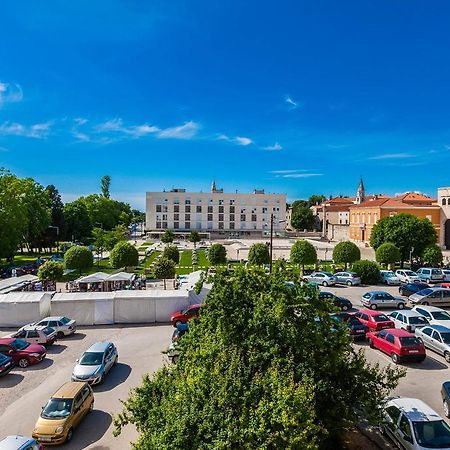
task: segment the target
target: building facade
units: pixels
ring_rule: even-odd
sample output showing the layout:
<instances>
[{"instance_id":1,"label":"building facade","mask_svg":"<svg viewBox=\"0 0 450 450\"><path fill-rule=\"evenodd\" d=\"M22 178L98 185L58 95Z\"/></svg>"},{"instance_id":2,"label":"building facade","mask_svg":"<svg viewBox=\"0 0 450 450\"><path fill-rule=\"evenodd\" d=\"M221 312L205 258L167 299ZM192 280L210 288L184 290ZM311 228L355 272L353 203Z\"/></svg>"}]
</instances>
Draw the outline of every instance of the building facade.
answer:
<instances>
[{"instance_id":1,"label":"building facade","mask_svg":"<svg viewBox=\"0 0 450 450\"><path fill-rule=\"evenodd\" d=\"M450 187L444 187L438 189L438 203L441 208L440 223L440 228L441 230L439 243L442 248L449 250L450 248Z\"/></svg>"},{"instance_id":2,"label":"building facade","mask_svg":"<svg viewBox=\"0 0 450 450\"><path fill-rule=\"evenodd\" d=\"M193 230L219 236L234 236L267 235L270 231L271 214L273 217L273 227L275 235L283 235L285 230L286 210L286 194L267 194L262 190L256 190L251 194L239 193L224 193L222 189L217 189L214 182L210 193L196 192L188 192L184 189L174 189L169 192L146 192L146 230L150 232L162 232L168 228L176 233L188 233Z\"/></svg>"}]
</instances>

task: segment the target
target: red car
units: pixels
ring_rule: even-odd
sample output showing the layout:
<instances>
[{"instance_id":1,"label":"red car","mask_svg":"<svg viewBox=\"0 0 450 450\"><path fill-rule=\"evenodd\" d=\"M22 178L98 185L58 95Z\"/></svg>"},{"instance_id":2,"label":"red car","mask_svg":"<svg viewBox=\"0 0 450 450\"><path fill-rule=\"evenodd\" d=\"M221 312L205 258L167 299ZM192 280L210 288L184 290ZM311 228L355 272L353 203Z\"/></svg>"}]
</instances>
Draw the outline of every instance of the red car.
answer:
<instances>
[{"instance_id":1,"label":"red car","mask_svg":"<svg viewBox=\"0 0 450 450\"><path fill-rule=\"evenodd\" d=\"M395 328L394 322L387 317L384 313L378 311L372 310L361 310L353 314L360 322L368 327L370 331L375 330L379 330L387 328Z\"/></svg>"},{"instance_id":2,"label":"red car","mask_svg":"<svg viewBox=\"0 0 450 450\"><path fill-rule=\"evenodd\" d=\"M12 338L0 338L0 353L11 357L16 364L23 368L27 367L29 365L36 364L44 359L46 355L46 349L42 345L36 344L30 344L23 340Z\"/></svg>"},{"instance_id":3,"label":"red car","mask_svg":"<svg viewBox=\"0 0 450 450\"><path fill-rule=\"evenodd\" d=\"M376 348L391 356L393 362L396 364L403 361L409 361L422 362L426 356L424 344L413 334L401 329L387 329L376 332L370 332L366 334L371 348Z\"/></svg>"},{"instance_id":4,"label":"red car","mask_svg":"<svg viewBox=\"0 0 450 450\"><path fill-rule=\"evenodd\" d=\"M179 324L183 323L187 323L190 319L194 317L198 317L200 311L201 305L199 304L195 304L188 307L188 308L183 311L178 311L171 314L170 319L172 325L176 327Z\"/></svg>"}]
</instances>

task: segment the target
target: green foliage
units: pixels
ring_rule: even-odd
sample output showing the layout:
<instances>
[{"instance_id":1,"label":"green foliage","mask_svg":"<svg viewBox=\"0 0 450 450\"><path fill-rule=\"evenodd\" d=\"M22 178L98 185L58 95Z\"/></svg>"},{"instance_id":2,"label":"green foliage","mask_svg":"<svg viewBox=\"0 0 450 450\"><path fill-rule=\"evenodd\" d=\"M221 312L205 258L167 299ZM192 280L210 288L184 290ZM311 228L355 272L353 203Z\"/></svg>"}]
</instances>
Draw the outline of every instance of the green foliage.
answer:
<instances>
[{"instance_id":1,"label":"green foliage","mask_svg":"<svg viewBox=\"0 0 450 450\"><path fill-rule=\"evenodd\" d=\"M297 200L292 203L292 210L295 211L299 209L300 208L308 208L309 206L309 204L307 200Z\"/></svg>"},{"instance_id":2,"label":"green foliage","mask_svg":"<svg viewBox=\"0 0 450 450\"><path fill-rule=\"evenodd\" d=\"M436 243L437 236L436 231L432 223L427 219L420 219L413 215L401 213L393 216L380 219L373 228L370 239L370 244L375 250L384 243L391 242L399 248L401 255L401 261L408 260L412 248L414 248L413 255L420 256L425 248L430 245Z\"/></svg>"},{"instance_id":3,"label":"green foliage","mask_svg":"<svg viewBox=\"0 0 450 450\"><path fill-rule=\"evenodd\" d=\"M93 226L101 224L101 227L106 230L111 230L118 225L121 224L128 226L132 217L131 209L128 204L97 194L92 194L85 197L80 197L78 200L84 203L87 209L90 220Z\"/></svg>"},{"instance_id":4,"label":"green foliage","mask_svg":"<svg viewBox=\"0 0 450 450\"><path fill-rule=\"evenodd\" d=\"M64 268L63 264L53 261L47 261L42 265L41 265L38 271L37 275L40 281L58 281L62 279L64 272Z\"/></svg>"},{"instance_id":5,"label":"green foliage","mask_svg":"<svg viewBox=\"0 0 450 450\"><path fill-rule=\"evenodd\" d=\"M291 225L297 230L310 230L314 227L315 219L313 213L308 207L299 207L293 211L291 221Z\"/></svg>"},{"instance_id":6,"label":"green foliage","mask_svg":"<svg viewBox=\"0 0 450 450\"><path fill-rule=\"evenodd\" d=\"M167 229L161 237L161 242L164 243L172 243L174 239L174 235L173 231Z\"/></svg>"},{"instance_id":7,"label":"green foliage","mask_svg":"<svg viewBox=\"0 0 450 450\"><path fill-rule=\"evenodd\" d=\"M361 260L353 263L352 267L352 271L358 274L363 284L377 284L380 280L380 270L378 265L376 262L367 260Z\"/></svg>"},{"instance_id":8,"label":"green foliage","mask_svg":"<svg viewBox=\"0 0 450 450\"><path fill-rule=\"evenodd\" d=\"M270 262L270 255L269 248L266 244L262 243L254 243L250 248L249 253L248 260L250 264L260 265L269 264Z\"/></svg>"},{"instance_id":9,"label":"green foliage","mask_svg":"<svg viewBox=\"0 0 450 450\"><path fill-rule=\"evenodd\" d=\"M97 255L101 255L106 249L107 239L107 232L101 228L95 227L92 231L92 239L93 237L92 243L95 248L95 252Z\"/></svg>"},{"instance_id":10,"label":"green foliage","mask_svg":"<svg viewBox=\"0 0 450 450\"><path fill-rule=\"evenodd\" d=\"M163 257L171 260L176 264L178 264L180 260L180 253L178 249L175 245L169 245L164 248L162 255Z\"/></svg>"},{"instance_id":11,"label":"green foliage","mask_svg":"<svg viewBox=\"0 0 450 450\"><path fill-rule=\"evenodd\" d=\"M345 265L350 264L361 259L361 252L357 245L349 241L339 242L334 248L333 251L333 261L336 263L345 263Z\"/></svg>"},{"instance_id":12,"label":"green foliage","mask_svg":"<svg viewBox=\"0 0 450 450\"><path fill-rule=\"evenodd\" d=\"M126 241L119 241L114 247L111 251L109 256L110 264L113 268L130 267L134 267L138 265L139 256L136 247L130 243Z\"/></svg>"},{"instance_id":13,"label":"green foliage","mask_svg":"<svg viewBox=\"0 0 450 450\"><path fill-rule=\"evenodd\" d=\"M194 230L190 233L189 237L189 241L195 244L193 245L196 246L196 243L200 242L201 239L199 234L198 231Z\"/></svg>"},{"instance_id":14,"label":"green foliage","mask_svg":"<svg viewBox=\"0 0 450 450\"><path fill-rule=\"evenodd\" d=\"M82 200L78 199L70 203L66 203L64 207L65 235L67 240L84 240L91 235L92 229L92 223L85 203Z\"/></svg>"},{"instance_id":15,"label":"green foliage","mask_svg":"<svg viewBox=\"0 0 450 450\"><path fill-rule=\"evenodd\" d=\"M386 242L378 247L376 250L376 261L381 264L393 264L401 260L401 254L399 248L390 242Z\"/></svg>"},{"instance_id":16,"label":"green foliage","mask_svg":"<svg viewBox=\"0 0 450 450\"><path fill-rule=\"evenodd\" d=\"M64 256L64 261L66 269L72 269L79 270L80 274L84 270L90 269L93 265L93 255L91 251L86 247L82 246L74 245L67 250Z\"/></svg>"},{"instance_id":17,"label":"green foliage","mask_svg":"<svg viewBox=\"0 0 450 450\"><path fill-rule=\"evenodd\" d=\"M50 200L51 218L51 225L59 228L48 229L46 234L47 240L51 243L55 243L58 239L64 235L65 228L64 213L64 204L58 191L54 185L48 185L45 189Z\"/></svg>"},{"instance_id":18,"label":"green foliage","mask_svg":"<svg viewBox=\"0 0 450 450\"><path fill-rule=\"evenodd\" d=\"M225 247L221 244L212 244L208 251L208 259L211 265L215 265L226 264L227 260L227 256Z\"/></svg>"},{"instance_id":19,"label":"green foliage","mask_svg":"<svg viewBox=\"0 0 450 450\"><path fill-rule=\"evenodd\" d=\"M155 262L154 267L154 273L156 278L161 279L171 279L175 277L175 264L173 260L166 258L162 256Z\"/></svg>"},{"instance_id":20,"label":"green foliage","mask_svg":"<svg viewBox=\"0 0 450 450\"><path fill-rule=\"evenodd\" d=\"M305 240L297 240L291 248L290 255L290 260L292 263L301 265L304 268L305 265L311 264L315 264L317 261L317 254L316 250L313 245L309 242Z\"/></svg>"},{"instance_id":21,"label":"green foliage","mask_svg":"<svg viewBox=\"0 0 450 450\"><path fill-rule=\"evenodd\" d=\"M152 378L145 376L142 383L124 403L124 412L115 418L116 434L129 423L134 424L140 433L134 449L184 450L231 449L241 450L266 449L310 450L339 447L339 439L343 430L359 421L358 412L364 412L372 422L379 419L379 403L395 388L404 372L388 367L384 369L367 365L363 352L352 347L345 325L333 331L329 314L332 307L328 302L319 301L315 289L286 284L287 280L282 270L276 270L272 276L265 275L262 270L246 270L241 267L232 272L220 270L215 275L214 284L200 318L190 321L190 331L180 342L181 355L176 365L160 369Z\"/></svg>"},{"instance_id":22,"label":"green foliage","mask_svg":"<svg viewBox=\"0 0 450 450\"><path fill-rule=\"evenodd\" d=\"M428 246L423 250L421 258L423 262L429 265L434 266L438 266L442 264L443 258L442 250L441 249L438 245L434 244Z\"/></svg>"},{"instance_id":23,"label":"green foliage","mask_svg":"<svg viewBox=\"0 0 450 450\"><path fill-rule=\"evenodd\" d=\"M198 295L199 295L203 287L204 281L206 280L207 276L206 272L202 271L200 275L200 276L199 280L195 283L194 288L194 292Z\"/></svg>"},{"instance_id":24,"label":"green foliage","mask_svg":"<svg viewBox=\"0 0 450 450\"><path fill-rule=\"evenodd\" d=\"M106 175L101 178L101 187L102 195L106 198L110 198L110 191L111 177L108 175Z\"/></svg>"},{"instance_id":25,"label":"green foliage","mask_svg":"<svg viewBox=\"0 0 450 450\"><path fill-rule=\"evenodd\" d=\"M320 195L314 194L316 195L311 195L308 201L308 203L310 207L318 204L320 205L322 203L326 200L326 197L324 195Z\"/></svg>"},{"instance_id":26,"label":"green foliage","mask_svg":"<svg viewBox=\"0 0 450 450\"><path fill-rule=\"evenodd\" d=\"M113 230L106 232L105 239L105 246L107 250L111 250L115 247L117 243L127 240L128 232L127 228L124 224L119 224L113 228Z\"/></svg>"}]
</instances>

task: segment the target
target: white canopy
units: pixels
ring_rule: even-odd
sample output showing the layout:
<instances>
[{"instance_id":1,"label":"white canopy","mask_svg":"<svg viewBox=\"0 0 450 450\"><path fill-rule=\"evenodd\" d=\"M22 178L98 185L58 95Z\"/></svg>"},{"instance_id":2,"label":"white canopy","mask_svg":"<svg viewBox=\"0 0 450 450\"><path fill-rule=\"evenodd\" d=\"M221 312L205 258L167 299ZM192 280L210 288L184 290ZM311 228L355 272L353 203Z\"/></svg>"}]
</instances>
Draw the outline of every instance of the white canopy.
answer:
<instances>
[{"instance_id":1,"label":"white canopy","mask_svg":"<svg viewBox=\"0 0 450 450\"><path fill-rule=\"evenodd\" d=\"M11 292L0 296L0 327L19 327L31 323L36 322L45 317L50 315L50 300L53 294L50 292Z\"/></svg>"},{"instance_id":2,"label":"white canopy","mask_svg":"<svg viewBox=\"0 0 450 450\"><path fill-rule=\"evenodd\" d=\"M2 280L0 280L0 294L3 294L12 291L20 289L27 284L38 280L38 277L34 275L22 275L24 276L13 277Z\"/></svg>"},{"instance_id":3,"label":"white canopy","mask_svg":"<svg viewBox=\"0 0 450 450\"><path fill-rule=\"evenodd\" d=\"M134 273L118 272L120 273L113 274L107 277L106 281L112 281L110 282L117 281L131 281L135 278L135 274Z\"/></svg>"},{"instance_id":4,"label":"white canopy","mask_svg":"<svg viewBox=\"0 0 450 450\"><path fill-rule=\"evenodd\" d=\"M84 284L92 283L103 282L107 280L109 276L109 275L103 272L97 272L80 278L76 280L76 282L81 283L86 283Z\"/></svg>"}]
</instances>

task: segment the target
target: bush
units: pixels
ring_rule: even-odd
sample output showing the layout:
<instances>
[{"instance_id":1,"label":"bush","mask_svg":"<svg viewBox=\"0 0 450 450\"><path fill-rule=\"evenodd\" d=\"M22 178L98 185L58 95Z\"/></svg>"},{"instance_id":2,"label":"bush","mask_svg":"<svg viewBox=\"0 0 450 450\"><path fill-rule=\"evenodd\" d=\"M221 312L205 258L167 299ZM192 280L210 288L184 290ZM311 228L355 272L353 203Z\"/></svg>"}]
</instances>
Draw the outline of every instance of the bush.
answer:
<instances>
[{"instance_id":1,"label":"bush","mask_svg":"<svg viewBox=\"0 0 450 450\"><path fill-rule=\"evenodd\" d=\"M225 247L221 244L213 244L209 249L208 253L208 257L210 264L214 265L225 264L227 263L226 251Z\"/></svg>"},{"instance_id":2,"label":"bush","mask_svg":"<svg viewBox=\"0 0 450 450\"><path fill-rule=\"evenodd\" d=\"M438 245L434 244L425 248L422 254L421 258L423 262L429 265L433 266L437 266L441 264L443 260L442 250L441 249Z\"/></svg>"},{"instance_id":3,"label":"bush","mask_svg":"<svg viewBox=\"0 0 450 450\"><path fill-rule=\"evenodd\" d=\"M174 245L168 245L168 246L164 248L162 255L164 257L171 260L176 264L178 264L180 259L180 254L178 248Z\"/></svg>"},{"instance_id":4,"label":"bush","mask_svg":"<svg viewBox=\"0 0 450 450\"><path fill-rule=\"evenodd\" d=\"M138 265L139 258L137 249L130 243L126 241L121 241L116 244L110 253L109 259L111 266L115 268L128 267L134 267Z\"/></svg>"},{"instance_id":5,"label":"bush","mask_svg":"<svg viewBox=\"0 0 450 450\"><path fill-rule=\"evenodd\" d=\"M165 257L161 257L154 263L154 274L156 278L164 280L164 289L166 289L166 279L171 279L175 277L176 270L174 261Z\"/></svg>"},{"instance_id":6,"label":"bush","mask_svg":"<svg viewBox=\"0 0 450 450\"><path fill-rule=\"evenodd\" d=\"M249 253L248 260L250 264L261 265L270 263L270 255L269 248L266 244L262 243L254 243L250 248Z\"/></svg>"},{"instance_id":7,"label":"bush","mask_svg":"<svg viewBox=\"0 0 450 450\"><path fill-rule=\"evenodd\" d=\"M352 266L352 270L360 276L362 284L377 284L380 280L380 270L378 265L376 262L367 260L361 260L355 262Z\"/></svg>"},{"instance_id":8,"label":"bush","mask_svg":"<svg viewBox=\"0 0 450 450\"><path fill-rule=\"evenodd\" d=\"M173 242L174 238L174 233L170 230L166 230L164 234L161 237L161 242L165 243L169 243Z\"/></svg>"},{"instance_id":9,"label":"bush","mask_svg":"<svg viewBox=\"0 0 450 450\"><path fill-rule=\"evenodd\" d=\"M336 263L344 263L345 265L350 264L361 259L361 252L357 245L349 241L345 241L337 244L333 251L333 261Z\"/></svg>"},{"instance_id":10,"label":"bush","mask_svg":"<svg viewBox=\"0 0 450 450\"><path fill-rule=\"evenodd\" d=\"M63 276L64 272L64 268L63 264L53 261L47 261L38 269L38 276L39 280L44 281L59 281Z\"/></svg>"},{"instance_id":11,"label":"bush","mask_svg":"<svg viewBox=\"0 0 450 450\"><path fill-rule=\"evenodd\" d=\"M197 232L199 231L194 230L190 233L189 237L189 241L193 243L194 243L194 247L197 245L195 244L201 240L199 233Z\"/></svg>"},{"instance_id":12,"label":"bush","mask_svg":"<svg viewBox=\"0 0 450 450\"><path fill-rule=\"evenodd\" d=\"M301 265L303 270L305 265L310 264L315 264L317 261L317 253L315 247L309 242L305 240L299 240L294 243L291 249L290 254L290 259L291 263L297 264Z\"/></svg>"},{"instance_id":13,"label":"bush","mask_svg":"<svg viewBox=\"0 0 450 450\"><path fill-rule=\"evenodd\" d=\"M393 264L401 260L401 253L399 248L392 243L386 242L378 247L376 250L376 261L381 264Z\"/></svg>"},{"instance_id":14,"label":"bush","mask_svg":"<svg viewBox=\"0 0 450 450\"><path fill-rule=\"evenodd\" d=\"M66 269L72 269L79 270L80 275L83 270L90 269L93 265L93 255L91 251L87 247L75 245L69 248L66 252L64 256L64 261Z\"/></svg>"}]
</instances>

